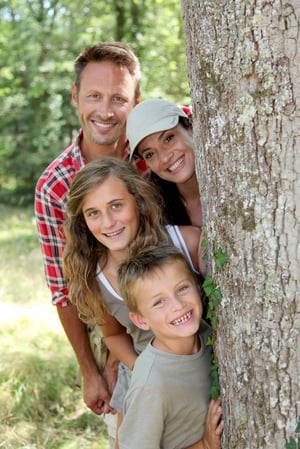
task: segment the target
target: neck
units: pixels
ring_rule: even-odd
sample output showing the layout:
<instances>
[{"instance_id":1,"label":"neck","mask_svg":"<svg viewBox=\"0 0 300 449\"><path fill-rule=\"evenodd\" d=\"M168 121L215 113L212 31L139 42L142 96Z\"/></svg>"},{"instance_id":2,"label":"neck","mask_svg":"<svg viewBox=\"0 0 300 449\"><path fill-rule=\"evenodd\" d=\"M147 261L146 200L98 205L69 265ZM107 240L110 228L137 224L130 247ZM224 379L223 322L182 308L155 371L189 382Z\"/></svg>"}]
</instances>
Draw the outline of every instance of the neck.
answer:
<instances>
[{"instance_id":1,"label":"neck","mask_svg":"<svg viewBox=\"0 0 300 449\"><path fill-rule=\"evenodd\" d=\"M109 145L101 145L97 144L86 137L82 137L81 144L81 151L83 156L88 162L94 160L98 159L102 157L110 156L122 158L127 145L127 140L125 136L122 136L115 142Z\"/></svg>"},{"instance_id":2,"label":"neck","mask_svg":"<svg viewBox=\"0 0 300 449\"><path fill-rule=\"evenodd\" d=\"M189 337L174 339L165 341L156 336L153 342L153 347L165 352L170 353L177 355L191 355L199 352L200 348L200 341L197 333Z\"/></svg>"},{"instance_id":3,"label":"neck","mask_svg":"<svg viewBox=\"0 0 300 449\"><path fill-rule=\"evenodd\" d=\"M200 195L199 188L195 172L194 175L185 182L177 185L178 190L183 199L186 200L190 198L199 197Z\"/></svg>"}]
</instances>

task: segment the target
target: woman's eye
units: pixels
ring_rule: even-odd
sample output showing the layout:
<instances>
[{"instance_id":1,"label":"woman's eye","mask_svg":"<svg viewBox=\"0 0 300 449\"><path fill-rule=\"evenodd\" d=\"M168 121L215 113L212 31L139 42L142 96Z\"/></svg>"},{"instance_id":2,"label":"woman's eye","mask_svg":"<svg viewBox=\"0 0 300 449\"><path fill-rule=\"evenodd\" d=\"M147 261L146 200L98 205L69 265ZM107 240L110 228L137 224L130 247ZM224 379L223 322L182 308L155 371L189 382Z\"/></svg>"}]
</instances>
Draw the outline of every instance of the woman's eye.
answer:
<instances>
[{"instance_id":1,"label":"woman's eye","mask_svg":"<svg viewBox=\"0 0 300 449\"><path fill-rule=\"evenodd\" d=\"M168 143L174 138L174 134L171 134L167 136L165 140L166 140L166 143Z\"/></svg>"},{"instance_id":2,"label":"woman's eye","mask_svg":"<svg viewBox=\"0 0 300 449\"><path fill-rule=\"evenodd\" d=\"M150 160L152 158L153 154L153 152L149 152L145 154L144 157L145 160Z\"/></svg>"}]
</instances>

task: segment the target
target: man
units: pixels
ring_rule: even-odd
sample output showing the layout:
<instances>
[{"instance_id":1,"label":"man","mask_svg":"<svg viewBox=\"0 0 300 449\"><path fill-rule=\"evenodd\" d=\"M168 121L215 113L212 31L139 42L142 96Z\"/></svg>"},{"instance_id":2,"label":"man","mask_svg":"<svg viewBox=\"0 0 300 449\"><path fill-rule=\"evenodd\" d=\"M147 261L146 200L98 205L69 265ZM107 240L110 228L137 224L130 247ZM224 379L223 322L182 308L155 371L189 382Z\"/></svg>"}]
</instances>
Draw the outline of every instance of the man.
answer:
<instances>
[{"instance_id":1,"label":"man","mask_svg":"<svg viewBox=\"0 0 300 449\"><path fill-rule=\"evenodd\" d=\"M63 231L63 224L66 216L65 207L67 194L71 183L76 173L89 161L107 156L126 157L128 145L125 132L126 121L129 113L140 100L140 68L138 59L127 45L117 42L104 42L86 48L75 60L75 81L72 86L72 101L78 112L81 128L77 139L49 165L41 176L36 185L35 204L36 220L43 257L47 282L52 294L52 302L56 306L61 323L78 359L83 378L83 398L87 406L98 415L112 411L109 403L116 376L116 361L109 359L101 376L96 365L89 342L86 326L79 318L76 309L69 301L67 288L62 271L62 254L65 242Z\"/></svg>"}]
</instances>

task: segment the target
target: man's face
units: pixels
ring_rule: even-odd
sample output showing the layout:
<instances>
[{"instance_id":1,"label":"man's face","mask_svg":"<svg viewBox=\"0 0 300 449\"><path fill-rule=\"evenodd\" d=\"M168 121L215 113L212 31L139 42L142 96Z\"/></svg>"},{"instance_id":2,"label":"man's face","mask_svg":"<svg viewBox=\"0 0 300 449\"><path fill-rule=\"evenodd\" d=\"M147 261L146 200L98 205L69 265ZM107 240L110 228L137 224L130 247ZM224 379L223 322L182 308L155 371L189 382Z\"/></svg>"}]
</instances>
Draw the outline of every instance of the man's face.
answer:
<instances>
[{"instance_id":1,"label":"man's face","mask_svg":"<svg viewBox=\"0 0 300 449\"><path fill-rule=\"evenodd\" d=\"M101 62L92 62L87 65L82 72L79 92L73 84L72 94L73 103L78 110L79 118L83 130L85 145L94 144L101 146L111 146L116 143L121 136L125 136L126 130L126 121L129 114L132 109L138 101L135 96L136 86L136 81L131 75L126 67L120 67L108 61Z\"/></svg>"}]
</instances>

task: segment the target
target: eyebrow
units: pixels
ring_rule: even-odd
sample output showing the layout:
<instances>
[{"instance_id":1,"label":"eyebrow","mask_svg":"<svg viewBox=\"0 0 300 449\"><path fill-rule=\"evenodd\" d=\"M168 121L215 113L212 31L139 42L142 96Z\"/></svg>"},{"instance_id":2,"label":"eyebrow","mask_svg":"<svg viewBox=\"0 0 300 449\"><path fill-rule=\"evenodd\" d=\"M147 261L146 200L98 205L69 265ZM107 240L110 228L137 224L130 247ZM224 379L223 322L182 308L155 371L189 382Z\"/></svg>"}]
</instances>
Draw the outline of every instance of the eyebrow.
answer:
<instances>
[{"instance_id":1,"label":"eyebrow","mask_svg":"<svg viewBox=\"0 0 300 449\"><path fill-rule=\"evenodd\" d=\"M86 213L90 211L98 209L96 206L92 206L90 207L89 207L85 209L83 209L83 213ZM115 198L113 199L107 203L107 205L111 205L113 203L117 201L121 201L125 198Z\"/></svg>"}]
</instances>

